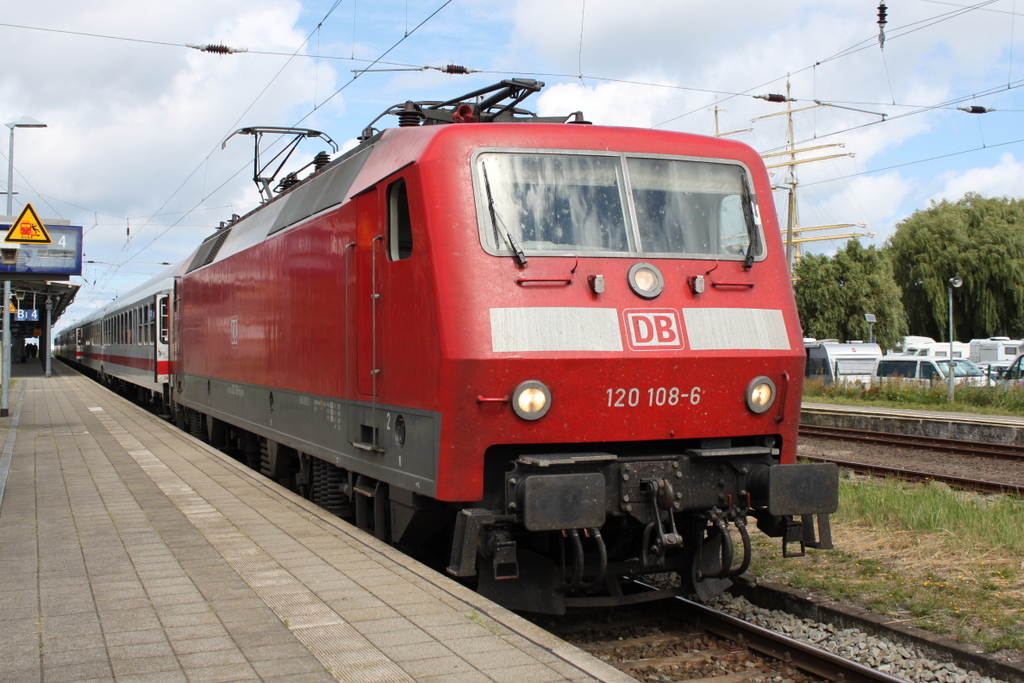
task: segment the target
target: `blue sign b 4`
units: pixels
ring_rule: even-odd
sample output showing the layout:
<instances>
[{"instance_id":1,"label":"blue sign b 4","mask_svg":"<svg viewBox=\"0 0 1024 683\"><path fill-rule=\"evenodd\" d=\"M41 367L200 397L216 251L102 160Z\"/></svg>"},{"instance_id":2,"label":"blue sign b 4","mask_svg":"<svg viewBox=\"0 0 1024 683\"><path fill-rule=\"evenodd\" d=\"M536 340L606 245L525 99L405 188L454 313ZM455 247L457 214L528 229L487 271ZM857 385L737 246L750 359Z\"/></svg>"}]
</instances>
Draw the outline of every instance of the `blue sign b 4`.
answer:
<instances>
[{"instance_id":1,"label":"blue sign b 4","mask_svg":"<svg viewBox=\"0 0 1024 683\"><path fill-rule=\"evenodd\" d=\"M23 321L39 322L39 313L38 309L20 309L15 312L14 321L18 322Z\"/></svg>"}]
</instances>

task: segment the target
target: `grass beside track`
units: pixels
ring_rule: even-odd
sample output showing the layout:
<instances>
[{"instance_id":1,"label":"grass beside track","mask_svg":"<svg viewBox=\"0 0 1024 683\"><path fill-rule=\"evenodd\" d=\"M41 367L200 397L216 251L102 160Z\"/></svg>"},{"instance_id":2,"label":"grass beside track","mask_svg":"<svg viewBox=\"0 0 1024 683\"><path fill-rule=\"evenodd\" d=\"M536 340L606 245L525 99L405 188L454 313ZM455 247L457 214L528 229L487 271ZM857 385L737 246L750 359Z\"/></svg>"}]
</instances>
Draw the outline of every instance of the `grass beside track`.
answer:
<instances>
[{"instance_id":1,"label":"grass beside track","mask_svg":"<svg viewBox=\"0 0 1024 683\"><path fill-rule=\"evenodd\" d=\"M804 385L803 398L805 402L820 403L833 403L846 405L958 412L995 415L1024 416L1024 387L991 386L987 387L955 386L954 403L948 403L948 386L940 381L931 385L915 385L897 380L869 385L848 382L826 385L819 380L807 380Z\"/></svg>"},{"instance_id":2,"label":"grass beside track","mask_svg":"<svg viewBox=\"0 0 1024 683\"><path fill-rule=\"evenodd\" d=\"M841 485L839 510L832 518L835 550L822 551L809 549L805 558L783 558L776 539L754 536L756 550L751 570L757 577L801 588L809 588L933 632L946 634L990 652L1006 649L1024 650L1024 499L1013 496L994 496L956 492L941 484L912 484L891 480L844 480Z\"/></svg>"}]
</instances>

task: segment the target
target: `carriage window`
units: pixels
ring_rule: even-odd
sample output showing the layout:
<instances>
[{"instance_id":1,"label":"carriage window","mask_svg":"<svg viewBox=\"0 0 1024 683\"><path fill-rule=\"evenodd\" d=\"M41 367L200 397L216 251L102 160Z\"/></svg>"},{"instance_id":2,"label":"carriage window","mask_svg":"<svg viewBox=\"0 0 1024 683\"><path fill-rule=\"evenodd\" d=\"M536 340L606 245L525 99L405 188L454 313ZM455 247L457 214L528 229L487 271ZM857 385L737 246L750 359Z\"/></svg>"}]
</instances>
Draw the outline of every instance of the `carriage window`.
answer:
<instances>
[{"instance_id":1,"label":"carriage window","mask_svg":"<svg viewBox=\"0 0 1024 683\"><path fill-rule=\"evenodd\" d=\"M413 241L407 189L405 179L400 179L390 185L387 190L388 204L388 252L389 260L396 261L407 258L412 255Z\"/></svg>"},{"instance_id":2,"label":"carriage window","mask_svg":"<svg viewBox=\"0 0 1024 683\"><path fill-rule=\"evenodd\" d=\"M623 254L692 255L738 260L746 258L753 235L755 239L754 257L764 253L757 238L756 210L743 167L736 164L675 159L583 154L503 153L480 153L476 167L477 201L484 244L491 253L514 254L521 249L524 254L602 252Z\"/></svg>"}]
</instances>

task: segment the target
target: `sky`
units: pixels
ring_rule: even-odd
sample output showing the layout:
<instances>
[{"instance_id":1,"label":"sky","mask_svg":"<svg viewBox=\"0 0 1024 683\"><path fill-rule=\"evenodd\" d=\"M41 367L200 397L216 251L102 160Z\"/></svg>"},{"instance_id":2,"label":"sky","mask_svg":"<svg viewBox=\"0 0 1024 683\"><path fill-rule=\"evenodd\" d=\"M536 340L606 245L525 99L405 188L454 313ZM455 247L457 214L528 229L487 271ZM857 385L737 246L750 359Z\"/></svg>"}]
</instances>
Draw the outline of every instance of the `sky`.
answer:
<instances>
[{"instance_id":1,"label":"sky","mask_svg":"<svg viewBox=\"0 0 1024 683\"><path fill-rule=\"evenodd\" d=\"M14 214L29 201L43 219L62 219L83 227L85 260L81 291L58 329L189 255L221 222L258 206L260 196L252 179L253 139L230 134L245 126L286 126L319 129L345 149L380 112L401 101L448 99L511 77L535 78L547 86L522 105L547 117L581 110L595 124L654 128L708 135L726 133L767 155L787 149L787 106L793 108L793 136L801 158L843 155L796 166L800 227L853 223L859 227L804 233L808 236L860 232L862 243L882 245L903 218L938 201L956 201L971 191L988 197L1024 197L1024 0L945 1L888 0L884 44L879 45L878 0L717 0L713 2L686 0L504 0L243 0L38 0L7 5L0 19L0 121L34 118L48 127L15 130ZM321 139L304 139L284 170L296 170L329 146ZM781 219L785 221L789 169L770 169ZM834 253L841 238L804 243L806 252ZM476 73L456 76L425 67L464 66ZM239 52L218 55L189 46L224 45ZM792 103L771 102L757 96L788 92ZM957 108L973 106L993 110L976 115ZM8 146L0 143L0 154L6 167Z\"/></svg>"}]
</instances>

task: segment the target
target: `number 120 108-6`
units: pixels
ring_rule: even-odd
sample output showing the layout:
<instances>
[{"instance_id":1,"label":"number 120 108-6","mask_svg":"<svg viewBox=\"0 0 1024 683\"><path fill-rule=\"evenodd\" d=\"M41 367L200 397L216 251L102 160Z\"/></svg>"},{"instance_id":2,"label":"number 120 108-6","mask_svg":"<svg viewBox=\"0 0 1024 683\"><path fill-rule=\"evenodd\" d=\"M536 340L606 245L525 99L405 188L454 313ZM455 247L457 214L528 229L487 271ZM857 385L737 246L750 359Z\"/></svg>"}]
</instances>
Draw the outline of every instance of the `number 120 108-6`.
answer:
<instances>
[{"instance_id":1,"label":"number 120 108-6","mask_svg":"<svg viewBox=\"0 0 1024 683\"><path fill-rule=\"evenodd\" d=\"M635 388L623 388L607 389L608 407L637 407L642 405L647 407L676 406L687 400L692 406L699 404L702 394L701 387L693 387L688 393L677 387L658 387L645 389Z\"/></svg>"}]
</instances>

